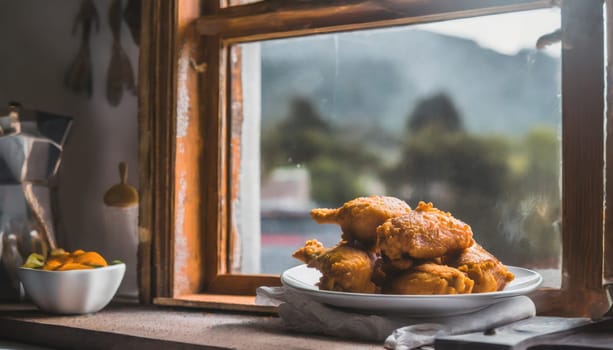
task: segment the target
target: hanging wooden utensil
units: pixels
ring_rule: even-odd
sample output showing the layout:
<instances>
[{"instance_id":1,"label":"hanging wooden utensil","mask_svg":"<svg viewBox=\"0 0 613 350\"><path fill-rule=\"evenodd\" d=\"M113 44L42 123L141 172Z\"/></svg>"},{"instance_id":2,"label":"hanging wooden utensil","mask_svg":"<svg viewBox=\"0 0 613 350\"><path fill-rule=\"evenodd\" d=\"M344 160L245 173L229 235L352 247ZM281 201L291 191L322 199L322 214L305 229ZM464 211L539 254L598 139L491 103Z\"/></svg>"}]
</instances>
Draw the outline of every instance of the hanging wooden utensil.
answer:
<instances>
[{"instance_id":1,"label":"hanging wooden utensil","mask_svg":"<svg viewBox=\"0 0 613 350\"><path fill-rule=\"evenodd\" d=\"M122 260L126 265L126 275L119 288L118 295L135 299L138 295L137 272L137 258L139 241L138 232L138 205L139 199L137 189L129 184L127 180L128 169L126 163L122 162L119 165L120 182L114 185L107 190L103 198L104 205L105 229L105 235L104 239L107 250L107 254L111 254L116 258Z\"/></svg>"},{"instance_id":2,"label":"hanging wooden utensil","mask_svg":"<svg viewBox=\"0 0 613 350\"><path fill-rule=\"evenodd\" d=\"M138 193L135 188L127 183L127 179L128 171L126 162L121 162L119 165L120 183L113 186L106 192L103 199L105 204L112 207L126 208L138 205Z\"/></svg>"}]
</instances>

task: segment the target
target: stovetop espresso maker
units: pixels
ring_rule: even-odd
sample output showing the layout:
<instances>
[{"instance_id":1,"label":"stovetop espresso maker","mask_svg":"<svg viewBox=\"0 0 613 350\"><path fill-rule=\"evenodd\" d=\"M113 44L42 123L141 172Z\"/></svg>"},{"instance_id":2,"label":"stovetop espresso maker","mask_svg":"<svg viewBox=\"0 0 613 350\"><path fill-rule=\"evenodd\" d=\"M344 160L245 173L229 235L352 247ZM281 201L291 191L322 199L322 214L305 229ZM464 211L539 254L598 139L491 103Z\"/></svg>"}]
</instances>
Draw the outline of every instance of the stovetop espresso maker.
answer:
<instances>
[{"instance_id":1,"label":"stovetop espresso maker","mask_svg":"<svg viewBox=\"0 0 613 350\"><path fill-rule=\"evenodd\" d=\"M57 246L54 218L57 188L57 175L64 145L72 123L72 118L44 112L22 109L18 103L12 103L4 110L0 109L0 300L18 300L24 298L24 293L16 273L16 267L21 265L30 253L36 252L44 255Z\"/></svg>"}]
</instances>

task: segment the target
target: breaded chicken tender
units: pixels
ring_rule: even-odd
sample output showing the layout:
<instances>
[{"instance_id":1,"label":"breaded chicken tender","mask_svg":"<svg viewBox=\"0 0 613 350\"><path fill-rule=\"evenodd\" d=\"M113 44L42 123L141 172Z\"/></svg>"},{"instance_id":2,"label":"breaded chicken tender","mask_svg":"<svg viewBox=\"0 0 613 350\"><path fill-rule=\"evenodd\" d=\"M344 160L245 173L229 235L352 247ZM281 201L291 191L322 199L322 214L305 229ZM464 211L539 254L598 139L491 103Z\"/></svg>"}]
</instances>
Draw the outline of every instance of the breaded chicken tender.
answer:
<instances>
[{"instance_id":1,"label":"breaded chicken tender","mask_svg":"<svg viewBox=\"0 0 613 350\"><path fill-rule=\"evenodd\" d=\"M412 294L427 295L450 294L464 294L471 293L473 288L474 282L462 272L457 269L445 265L441 265L434 263L426 263L417 266L394 278L386 289L384 290L386 294Z\"/></svg>"},{"instance_id":2,"label":"breaded chicken tender","mask_svg":"<svg viewBox=\"0 0 613 350\"><path fill-rule=\"evenodd\" d=\"M373 272L374 262L374 257L366 251L356 248L342 241L340 244L330 249L325 250L322 254L309 261L308 266L318 269L322 274L318 285L320 289L346 292L367 293L376 293L376 285L371 281Z\"/></svg>"},{"instance_id":3,"label":"breaded chicken tender","mask_svg":"<svg viewBox=\"0 0 613 350\"><path fill-rule=\"evenodd\" d=\"M476 243L469 248L457 254L445 258L443 263L456 267L461 271L467 274L475 283L473 293L493 292L502 290L506 285L514 279L514 275L495 257L478 244Z\"/></svg>"},{"instance_id":4,"label":"breaded chicken tender","mask_svg":"<svg viewBox=\"0 0 613 350\"><path fill-rule=\"evenodd\" d=\"M296 250L291 256L307 264L311 262L311 261L324 253L325 249L324 245L316 239L306 241L304 246Z\"/></svg>"},{"instance_id":5,"label":"breaded chicken tender","mask_svg":"<svg viewBox=\"0 0 613 350\"><path fill-rule=\"evenodd\" d=\"M347 202L342 206L336 209L331 209L319 208L311 210L311 215L314 220L321 224L326 223L336 223L340 225L342 230L342 239L351 242L355 240L359 242L368 248L372 248L376 246L377 240L376 227L389 219L410 213L411 209L407 203L395 197L383 196L371 196L369 197L359 197Z\"/></svg>"},{"instance_id":6,"label":"breaded chicken tender","mask_svg":"<svg viewBox=\"0 0 613 350\"><path fill-rule=\"evenodd\" d=\"M399 217L391 218L377 228L377 233L379 237L379 247L382 253L393 261L400 261L410 259L429 259L441 257L447 254L463 250L473 245L473 233L469 225L455 218L449 213L441 211L433 207L432 203L419 202L417 208L408 214Z\"/></svg>"}]
</instances>

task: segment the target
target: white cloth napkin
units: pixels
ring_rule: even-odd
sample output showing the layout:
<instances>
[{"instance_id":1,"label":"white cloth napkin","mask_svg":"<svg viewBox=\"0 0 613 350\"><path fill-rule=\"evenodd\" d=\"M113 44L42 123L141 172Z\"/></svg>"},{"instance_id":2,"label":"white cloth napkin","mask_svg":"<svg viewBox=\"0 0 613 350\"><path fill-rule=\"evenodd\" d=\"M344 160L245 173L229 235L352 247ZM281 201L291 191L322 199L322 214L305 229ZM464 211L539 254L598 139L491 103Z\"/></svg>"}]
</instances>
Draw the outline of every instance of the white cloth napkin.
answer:
<instances>
[{"instance_id":1,"label":"white cloth napkin","mask_svg":"<svg viewBox=\"0 0 613 350\"><path fill-rule=\"evenodd\" d=\"M509 298L472 313L441 318L409 318L398 315L391 316L373 315L367 315L329 307L313 300L307 296L289 288L281 287L259 287L257 291L256 304L278 306L278 311L283 323L284 327L290 330L308 333L317 333L346 338L374 341L385 341L385 349L406 350L433 343L436 336L441 335L453 335L490 329L535 315L535 305L528 297L520 296Z\"/></svg>"}]
</instances>

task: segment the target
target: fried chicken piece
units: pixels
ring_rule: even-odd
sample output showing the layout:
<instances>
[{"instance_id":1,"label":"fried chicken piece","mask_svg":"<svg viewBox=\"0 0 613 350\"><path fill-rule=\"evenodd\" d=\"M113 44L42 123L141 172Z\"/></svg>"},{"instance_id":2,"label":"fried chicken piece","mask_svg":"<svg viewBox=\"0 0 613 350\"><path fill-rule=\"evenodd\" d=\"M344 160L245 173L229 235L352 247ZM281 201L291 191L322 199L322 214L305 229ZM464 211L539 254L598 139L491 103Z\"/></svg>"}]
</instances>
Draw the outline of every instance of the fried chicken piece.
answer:
<instances>
[{"instance_id":1,"label":"fried chicken piece","mask_svg":"<svg viewBox=\"0 0 613 350\"><path fill-rule=\"evenodd\" d=\"M409 213L411 209L407 203L397 198L388 196L371 196L369 197L359 197L344 203L344 205L336 209L319 208L311 210L311 215L314 220L321 224L326 223L336 223L340 225L343 232L342 239L351 242L355 240L361 243L367 248L371 248L376 246L377 240L376 228L385 221L390 218L401 216Z\"/></svg>"},{"instance_id":2,"label":"fried chicken piece","mask_svg":"<svg viewBox=\"0 0 613 350\"><path fill-rule=\"evenodd\" d=\"M309 262L308 266L316 268L322 273L319 284L320 289L346 292L367 293L376 293L376 285L371 281L373 272L374 262L374 257L366 251L356 248L342 241L340 244L330 249L325 250L322 254L314 258Z\"/></svg>"},{"instance_id":3,"label":"fried chicken piece","mask_svg":"<svg viewBox=\"0 0 613 350\"><path fill-rule=\"evenodd\" d=\"M387 258L388 263L391 268L398 270L406 270L410 268L414 265L414 259L411 258L403 254L400 258L393 259Z\"/></svg>"},{"instance_id":4,"label":"fried chicken piece","mask_svg":"<svg viewBox=\"0 0 613 350\"><path fill-rule=\"evenodd\" d=\"M468 248L473 244L472 231L469 225L455 218L449 213L441 211L433 207L432 203L420 202L417 208L408 214L390 219L377 228L380 242L379 247L383 253L393 261L402 261L410 258L419 259L431 259Z\"/></svg>"},{"instance_id":5,"label":"fried chicken piece","mask_svg":"<svg viewBox=\"0 0 613 350\"><path fill-rule=\"evenodd\" d=\"M311 261L324 253L325 249L324 245L316 239L306 241L304 246L296 250L291 256L307 264L311 262Z\"/></svg>"},{"instance_id":6,"label":"fried chicken piece","mask_svg":"<svg viewBox=\"0 0 613 350\"><path fill-rule=\"evenodd\" d=\"M475 243L470 248L466 249L460 253L445 257L444 263L456 267L461 271L466 273L475 283L472 293L492 292L502 290L506 285L514 279L514 275L506 269L506 267L494 256L488 252L479 244Z\"/></svg>"},{"instance_id":7,"label":"fried chicken piece","mask_svg":"<svg viewBox=\"0 0 613 350\"><path fill-rule=\"evenodd\" d=\"M427 263L442 264L441 259L440 258L430 259L421 259L417 260L413 259L391 260L383 254L377 254L374 262L373 275L372 279L376 286L382 288L396 276L403 273L406 273L411 267Z\"/></svg>"},{"instance_id":8,"label":"fried chicken piece","mask_svg":"<svg viewBox=\"0 0 613 350\"><path fill-rule=\"evenodd\" d=\"M408 269L414 265L414 261L411 259L403 260L401 264L396 262L392 262L390 259L383 255L378 254L375 259L374 264L372 280L378 288L383 288L387 283L387 282L400 273L401 273Z\"/></svg>"},{"instance_id":9,"label":"fried chicken piece","mask_svg":"<svg viewBox=\"0 0 613 350\"><path fill-rule=\"evenodd\" d=\"M371 279L377 287L381 287L385 284L392 272L389 268L389 264L387 264L381 256L377 256L374 261L373 267L373 271Z\"/></svg>"},{"instance_id":10,"label":"fried chicken piece","mask_svg":"<svg viewBox=\"0 0 613 350\"><path fill-rule=\"evenodd\" d=\"M390 283L384 291L388 294L415 294L426 295L449 294L466 294L471 293L474 283L467 275L457 269L445 265L441 265L434 263L424 263L392 279Z\"/></svg>"},{"instance_id":11,"label":"fried chicken piece","mask_svg":"<svg viewBox=\"0 0 613 350\"><path fill-rule=\"evenodd\" d=\"M414 260L414 259L410 257L406 254L402 254L401 257L393 259L386 257L387 264L391 269L400 270L406 270L415 265Z\"/></svg>"}]
</instances>

